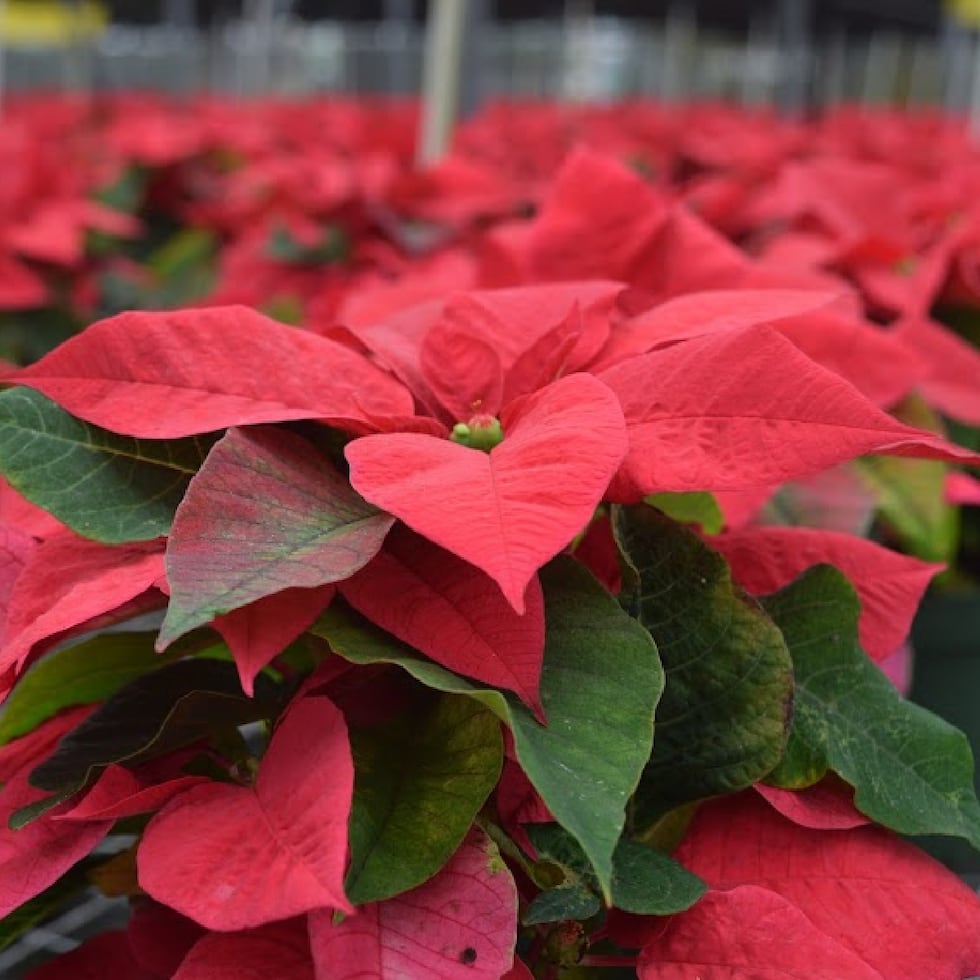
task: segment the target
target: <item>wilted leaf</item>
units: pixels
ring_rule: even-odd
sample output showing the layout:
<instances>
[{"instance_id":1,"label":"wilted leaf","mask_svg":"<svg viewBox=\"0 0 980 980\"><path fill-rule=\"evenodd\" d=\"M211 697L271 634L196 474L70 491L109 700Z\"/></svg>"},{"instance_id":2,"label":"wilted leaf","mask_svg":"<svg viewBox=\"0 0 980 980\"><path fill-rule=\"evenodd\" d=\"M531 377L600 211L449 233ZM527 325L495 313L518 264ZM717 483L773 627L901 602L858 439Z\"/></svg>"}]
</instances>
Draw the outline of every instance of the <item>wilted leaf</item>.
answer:
<instances>
[{"instance_id":1,"label":"wilted leaf","mask_svg":"<svg viewBox=\"0 0 980 980\"><path fill-rule=\"evenodd\" d=\"M130 847L113 855L90 870L87 876L89 881L105 896L110 898L139 896L144 894L138 885L136 868L135 847Z\"/></svg>"}]
</instances>

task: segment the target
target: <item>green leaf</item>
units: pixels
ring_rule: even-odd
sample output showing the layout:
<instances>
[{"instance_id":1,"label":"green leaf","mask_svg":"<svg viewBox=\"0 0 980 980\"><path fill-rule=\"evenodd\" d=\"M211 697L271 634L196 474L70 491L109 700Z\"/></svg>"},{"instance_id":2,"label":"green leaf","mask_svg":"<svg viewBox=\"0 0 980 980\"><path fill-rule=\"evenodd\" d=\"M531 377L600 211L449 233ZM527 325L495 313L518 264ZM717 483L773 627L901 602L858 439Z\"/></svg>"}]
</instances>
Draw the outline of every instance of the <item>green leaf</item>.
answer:
<instances>
[{"instance_id":1,"label":"green leaf","mask_svg":"<svg viewBox=\"0 0 980 980\"><path fill-rule=\"evenodd\" d=\"M96 195L96 199L112 209L134 214L141 206L149 179L149 172L141 166L131 164L122 170L113 182L99 189Z\"/></svg>"},{"instance_id":2,"label":"green leaf","mask_svg":"<svg viewBox=\"0 0 980 980\"><path fill-rule=\"evenodd\" d=\"M54 753L30 773L31 785L53 792L82 789L96 771L108 765L125 761L131 764L175 750L215 732L265 718L271 715L277 687L260 675L257 679L255 699L243 695L235 664L215 659L186 659L163 667L137 678L118 691L62 739Z\"/></svg>"},{"instance_id":3,"label":"green leaf","mask_svg":"<svg viewBox=\"0 0 980 980\"><path fill-rule=\"evenodd\" d=\"M733 584L727 562L690 531L650 507L616 508L612 516L614 532L621 549L639 577L639 594L635 600L640 620L654 636L667 674L666 689L657 712L657 743L634 803L636 826L650 825L674 806L693 800L736 791L764 777L780 760L785 746L792 700L792 662L781 633L757 603Z\"/></svg>"},{"instance_id":4,"label":"green leaf","mask_svg":"<svg viewBox=\"0 0 980 980\"><path fill-rule=\"evenodd\" d=\"M625 838L618 843L614 856L614 873L612 891L615 906L627 912L644 915L668 915L688 909L706 892L707 887L701 879L668 856L650 846Z\"/></svg>"},{"instance_id":5,"label":"green leaf","mask_svg":"<svg viewBox=\"0 0 980 980\"><path fill-rule=\"evenodd\" d=\"M200 468L211 442L201 437L173 440L145 440L121 436L74 418L46 397L29 388L16 387L0 392L0 469L9 482L29 500L53 514L79 534L108 544L152 539L168 533L176 509L193 474Z\"/></svg>"},{"instance_id":6,"label":"green leaf","mask_svg":"<svg viewBox=\"0 0 980 980\"><path fill-rule=\"evenodd\" d=\"M724 526L724 516L713 494L701 491L688 492L664 492L647 496L644 502L648 505L654 507L679 523L699 525L704 533L713 535L720 533Z\"/></svg>"},{"instance_id":7,"label":"green leaf","mask_svg":"<svg viewBox=\"0 0 980 980\"><path fill-rule=\"evenodd\" d=\"M612 901L615 908L641 915L669 915L688 909L705 893L706 887L703 881L671 858L652 847L623 837L617 844L613 860ZM586 857L575 840L556 824L530 825L527 830L541 861L557 865L562 879L556 887L542 892L529 907L524 919L525 924L587 918L599 910L598 883ZM590 909L585 897L593 894L594 908Z\"/></svg>"},{"instance_id":8,"label":"green leaf","mask_svg":"<svg viewBox=\"0 0 980 980\"><path fill-rule=\"evenodd\" d=\"M29 732L64 708L102 701L127 682L167 662L154 651L155 632L131 632L100 634L43 658L20 679L5 703L0 718L0 746Z\"/></svg>"},{"instance_id":9,"label":"green leaf","mask_svg":"<svg viewBox=\"0 0 980 980\"><path fill-rule=\"evenodd\" d=\"M605 896L609 896L612 873L612 855L625 821L625 808L652 748L654 711L663 688L663 677L655 645L647 632L629 617L581 564L562 556L540 572L545 595L547 634L540 694L549 725L542 727L516 697L491 689L481 688L428 661L422 660L407 646L345 612L336 602L312 631L328 640L335 651L354 663L386 662L399 665L422 683L437 690L473 696L511 726L518 761L556 819L579 841L595 870Z\"/></svg>"},{"instance_id":10,"label":"green leaf","mask_svg":"<svg viewBox=\"0 0 980 980\"><path fill-rule=\"evenodd\" d=\"M881 519L889 526L907 551L926 561L950 563L955 558L959 541L959 509L945 501L945 480L950 467L942 461L881 456L863 458L854 462L857 474L875 497ZM905 399L896 415L905 423L943 435L944 427L941 418L919 395Z\"/></svg>"},{"instance_id":11,"label":"green leaf","mask_svg":"<svg viewBox=\"0 0 980 980\"><path fill-rule=\"evenodd\" d=\"M49 306L43 308L6 313L0 311L0 357L21 364L28 363L41 357L53 348L78 332L84 325L77 315L64 308Z\"/></svg>"},{"instance_id":12,"label":"green leaf","mask_svg":"<svg viewBox=\"0 0 980 980\"><path fill-rule=\"evenodd\" d=\"M797 682L796 710L787 757L769 779L778 785L795 786L818 770L832 769L855 788L855 805L871 819L903 834L940 834L963 837L980 849L980 809L973 785L973 758L965 735L924 708L902 699L888 680L860 648L856 634L860 605L853 587L839 571L829 566L817 566L763 602L780 626L792 652Z\"/></svg>"},{"instance_id":13,"label":"green leaf","mask_svg":"<svg viewBox=\"0 0 980 980\"><path fill-rule=\"evenodd\" d=\"M881 518L894 532L906 550L925 561L950 562L955 558L959 539L959 509L946 502L944 488L949 467L944 462L883 456L865 458L855 462L856 470L875 498Z\"/></svg>"},{"instance_id":14,"label":"green leaf","mask_svg":"<svg viewBox=\"0 0 980 980\"><path fill-rule=\"evenodd\" d=\"M602 909L602 903L596 892L581 884L574 884L554 887L538 893L521 916L521 920L526 926L565 921L583 921L597 914Z\"/></svg>"},{"instance_id":15,"label":"green leaf","mask_svg":"<svg viewBox=\"0 0 980 980\"><path fill-rule=\"evenodd\" d=\"M274 229L267 242L266 255L274 260L293 264L314 263L318 265L326 263L339 262L347 258L350 253L350 236L340 224L330 224L323 229L319 242L309 245L297 241L286 228L281 226Z\"/></svg>"},{"instance_id":16,"label":"green leaf","mask_svg":"<svg viewBox=\"0 0 980 980\"><path fill-rule=\"evenodd\" d=\"M217 242L212 232L199 228L184 228L173 235L149 257L146 264L157 283L152 295L152 306L158 308L172 308L187 304L206 294L215 276L215 254L217 250Z\"/></svg>"},{"instance_id":17,"label":"green leaf","mask_svg":"<svg viewBox=\"0 0 980 980\"><path fill-rule=\"evenodd\" d=\"M49 796L41 798L14 811L9 815L7 823L8 828L15 831L20 830L73 796L82 786L68 786Z\"/></svg>"},{"instance_id":18,"label":"green leaf","mask_svg":"<svg viewBox=\"0 0 980 980\"><path fill-rule=\"evenodd\" d=\"M350 823L351 862L344 887L348 897L355 905L380 901L409 890L432 877L456 851L499 778L504 756L499 719L473 699L442 695L423 714L414 709L406 716L379 728L350 732L355 768L355 787Z\"/></svg>"}]
</instances>

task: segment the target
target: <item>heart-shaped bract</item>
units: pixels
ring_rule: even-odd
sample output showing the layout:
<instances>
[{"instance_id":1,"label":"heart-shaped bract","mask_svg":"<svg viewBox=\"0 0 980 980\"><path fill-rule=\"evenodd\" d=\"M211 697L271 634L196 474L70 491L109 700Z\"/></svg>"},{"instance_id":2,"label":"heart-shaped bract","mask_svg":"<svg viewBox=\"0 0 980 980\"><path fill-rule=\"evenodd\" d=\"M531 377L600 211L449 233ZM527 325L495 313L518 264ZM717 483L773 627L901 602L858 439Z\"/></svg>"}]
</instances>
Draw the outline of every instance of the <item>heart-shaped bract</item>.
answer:
<instances>
[{"instance_id":1,"label":"heart-shaped bract","mask_svg":"<svg viewBox=\"0 0 980 980\"><path fill-rule=\"evenodd\" d=\"M322 907L353 911L342 889L347 857L347 824L353 789L353 766L346 725L340 711L325 697L306 697L293 705L278 728L263 759L254 786L248 787L217 783L196 787L173 799L148 825L138 851L139 883L151 896L208 928L223 931L250 928Z\"/></svg>"},{"instance_id":2,"label":"heart-shaped bract","mask_svg":"<svg viewBox=\"0 0 980 980\"><path fill-rule=\"evenodd\" d=\"M498 585L518 614L525 611L525 590L534 573L570 542L589 521L626 449L625 427L617 400L599 380L587 375L570 375L515 404L512 415L503 414L504 440L488 453L429 436L410 433L378 434L355 440L346 447L352 485L365 499L401 519L415 531L486 572Z\"/></svg>"}]
</instances>

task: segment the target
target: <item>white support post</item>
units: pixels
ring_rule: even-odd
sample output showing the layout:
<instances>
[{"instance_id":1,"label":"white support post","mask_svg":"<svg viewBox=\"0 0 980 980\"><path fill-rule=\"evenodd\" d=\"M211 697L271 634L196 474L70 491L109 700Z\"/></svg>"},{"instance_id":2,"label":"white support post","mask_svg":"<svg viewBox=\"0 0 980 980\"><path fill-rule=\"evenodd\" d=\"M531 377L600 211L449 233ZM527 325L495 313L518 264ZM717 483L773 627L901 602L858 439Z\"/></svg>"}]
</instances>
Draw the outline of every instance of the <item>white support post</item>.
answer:
<instances>
[{"instance_id":1,"label":"white support post","mask_svg":"<svg viewBox=\"0 0 980 980\"><path fill-rule=\"evenodd\" d=\"M810 34L811 0L779 0L777 7L781 45L783 50L783 62L781 70L781 82L777 95L779 106L784 115L792 117L804 115L809 99L809 71L812 54Z\"/></svg>"},{"instance_id":2,"label":"white support post","mask_svg":"<svg viewBox=\"0 0 980 980\"><path fill-rule=\"evenodd\" d=\"M691 96L691 84L694 74L693 66L697 56L698 22L695 8L684 0L671 0L666 13L663 36L661 74L659 88L659 96L666 101L677 101Z\"/></svg>"},{"instance_id":3,"label":"white support post","mask_svg":"<svg viewBox=\"0 0 980 980\"><path fill-rule=\"evenodd\" d=\"M423 71L422 110L416 157L420 165L431 163L445 152L449 144L458 109L460 86L461 59L467 0L433 0L426 29Z\"/></svg>"},{"instance_id":4,"label":"white support post","mask_svg":"<svg viewBox=\"0 0 980 980\"><path fill-rule=\"evenodd\" d=\"M969 129L975 143L980 143L980 32L974 31L971 37L973 52L972 75L971 79L968 112L969 110Z\"/></svg>"},{"instance_id":5,"label":"white support post","mask_svg":"<svg viewBox=\"0 0 980 980\"><path fill-rule=\"evenodd\" d=\"M594 79L590 78L590 67L589 62L592 51L594 16L594 0L565 0L564 13L562 20L563 72L561 93L567 101L580 102L588 98Z\"/></svg>"},{"instance_id":6,"label":"white support post","mask_svg":"<svg viewBox=\"0 0 980 980\"><path fill-rule=\"evenodd\" d=\"M7 81L6 72L6 37L0 29L0 118L2 118L4 111L4 106L6 99L6 85ZM2 25L5 19L6 9L5 11L6 0L0 0L0 25Z\"/></svg>"},{"instance_id":7,"label":"white support post","mask_svg":"<svg viewBox=\"0 0 980 980\"><path fill-rule=\"evenodd\" d=\"M253 94L267 92L271 84L272 52L277 5L275 0L250 0L245 9L245 35L249 40L246 76L246 90Z\"/></svg>"}]
</instances>

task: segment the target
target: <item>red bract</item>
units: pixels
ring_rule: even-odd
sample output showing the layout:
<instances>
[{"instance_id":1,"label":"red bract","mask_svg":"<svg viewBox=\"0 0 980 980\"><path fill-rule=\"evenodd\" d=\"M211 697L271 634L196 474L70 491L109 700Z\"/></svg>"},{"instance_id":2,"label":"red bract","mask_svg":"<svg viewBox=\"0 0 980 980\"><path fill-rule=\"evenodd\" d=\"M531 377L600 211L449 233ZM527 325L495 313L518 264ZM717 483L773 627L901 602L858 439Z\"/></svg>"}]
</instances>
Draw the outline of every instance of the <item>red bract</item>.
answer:
<instances>
[{"instance_id":1,"label":"red bract","mask_svg":"<svg viewBox=\"0 0 980 980\"><path fill-rule=\"evenodd\" d=\"M397 382L348 349L312 334L287 327L244 307L164 313L125 313L94 325L16 376L16 381L39 389L75 415L117 432L149 438L171 438L244 424L316 418L345 427L368 428L373 415L409 415L413 409L410 396Z\"/></svg>"},{"instance_id":2,"label":"red bract","mask_svg":"<svg viewBox=\"0 0 980 980\"><path fill-rule=\"evenodd\" d=\"M502 235L491 234L488 239L520 281L536 280L540 281L603 278L632 282L636 264L641 261L652 240L668 217L670 199L610 157L583 148L576 151L566 160L532 224L514 227Z\"/></svg>"},{"instance_id":3,"label":"red bract","mask_svg":"<svg viewBox=\"0 0 980 980\"><path fill-rule=\"evenodd\" d=\"M544 611L540 584L533 578L526 588L524 616L516 614L490 578L477 569L403 528L396 528L388 537L382 550L367 567L339 586L347 601L370 620L453 671L516 693L544 719L538 692L544 649Z\"/></svg>"},{"instance_id":4,"label":"red bract","mask_svg":"<svg viewBox=\"0 0 980 980\"><path fill-rule=\"evenodd\" d=\"M758 783L754 788L772 807L785 817L800 826L823 830L849 829L868 824L869 820L853 806L853 790L837 777L827 776L821 782L801 790L787 790Z\"/></svg>"},{"instance_id":5,"label":"red bract","mask_svg":"<svg viewBox=\"0 0 980 980\"><path fill-rule=\"evenodd\" d=\"M354 288L345 297L336 317L339 322L348 326L378 323L399 310L437 299L459 289L468 289L476 285L474 258L461 248L444 251L416 261L393 281L376 273L361 277ZM311 312L311 318L318 322Z\"/></svg>"},{"instance_id":6,"label":"red bract","mask_svg":"<svg viewBox=\"0 0 980 980\"><path fill-rule=\"evenodd\" d=\"M26 265L11 255L0 254L0 310L14 310L39 306L44 304L48 297L48 290L43 278Z\"/></svg>"},{"instance_id":7,"label":"red bract","mask_svg":"<svg viewBox=\"0 0 980 980\"><path fill-rule=\"evenodd\" d=\"M231 651L239 671L243 689L248 695L253 692L255 677L283 650L313 624L316 618L328 605L334 593L334 585L327 585L312 589L289 588L265 597L214 620L211 625L219 632Z\"/></svg>"},{"instance_id":8,"label":"red bract","mask_svg":"<svg viewBox=\"0 0 980 980\"><path fill-rule=\"evenodd\" d=\"M80 826L58 821L54 817L69 805L63 804L38 818L21 830L12 830L7 826L11 815L22 808L34 803L50 794L28 784L28 776L37 759L12 775L0 791L0 916L7 915L54 883L79 860L87 855L106 834L112 825L112 819L97 819Z\"/></svg>"},{"instance_id":9,"label":"red bract","mask_svg":"<svg viewBox=\"0 0 980 980\"><path fill-rule=\"evenodd\" d=\"M924 364L926 373L920 384L921 391L931 405L951 416L973 425L980 425L980 352L940 324L923 317L913 317L898 323L897 336L917 354Z\"/></svg>"},{"instance_id":10,"label":"red bract","mask_svg":"<svg viewBox=\"0 0 980 980\"><path fill-rule=\"evenodd\" d=\"M915 351L893 332L875 326L868 322L823 311L819 311L781 322L776 328L809 357L845 379L877 406L888 408L896 404L926 377L927 369Z\"/></svg>"},{"instance_id":11,"label":"red bract","mask_svg":"<svg viewBox=\"0 0 980 980\"><path fill-rule=\"evenodd\" d=\"M287 922L277 922L243 932L213 933L204 936L193 946L173 976L173 980L279 980L288 976L292 980L322 980L314 971L305 925L302 919L294 919Z\"/></svg>"},{"instance_id":12,"label":"red bract","mask_svg":"<svg viewBox=\"0 0 980 980\"><path fill-rule=\"evenodd\" d=\"M885 980L885 976L831 935L817 928L805 913L777 893L751 884L707 895L692 910L668 923L663 934L646 946L638 962L639 980L686 980L695 975L701 980L845 980Z\"/></svg>"},{"instance_id":13,"label":"red bract","mask_svg":"<svg viewBox=\"0 0 980 980\"><path fill-rule=\"evenodd\" d=\"M88 706L78 706L64 711L45 721L29 733L15 739L0 747L0 783L6 783L21 770L28 771L49 755L61 737L82 721L92 709Z\"/></svg>"},{"instance_id":14,"label":"red bract","mask_svg":"<svg viewBox=\"0 0 980 980\"><path fill-rule=\"evenodd\" d=\"M617 394L626 419L631 448L611 490L614 499L629 502L656 491L743 490L771 486L824 469L868 452L972 460L973 455L931 434L907 426L880 411L847 382L818 365L772 329L760 326L693 340L627 360L602 372L599 377Z\"/></svg>"},{"instance_id":15,"label":"red bract","mask_svg":"<svg viewBox=\"0 0 980 980\"><path fill-rule=\"evenodd\" d=\"M79 802L54 818L58 820L75 821L116 820L124 817L153 812L161 808L172 797L191 787L207 781L205 777L193 776L182 776L159 783L145 783L132 772L122 766L110 765L105 769L91 788Z\"/></svg>"},{"instance_id":16,"label":"red bract","mask_svg":"<svg viewBox=\"0 0 980 980\"><path fill-rule=\"evenodd\" d=\"M561 375L584 369L607 341L623 286L611 281L584 281L457 293L372 320L359 317L344 322L356 338L379 361L391 369L412 391L419 403L429 412L438 416L443 410L429 387L431 376L447 375L466 387L473 384L450 358L451 351L432 350L428 377L422 365L422 353L430 331L444 323L492 346L503 375L503 398L505 402ZM554 347L562 348L569 337L575 343L556 365L561 370L541 376L542 368L553 366L554 349L541 351L538 345L551 336ZM528 386L526 375L535 367L540 383ZM523 364L536 349L540 352L533 365Z\"/></svg>"},{"instance_id":17,"label":"red bract","mask_svg":"<svg viewBox=\"0 0 980 980\"><path fill-rule=\"evenodd\" d=\"M510 969L514 958L517 895L513 880L488 837L474 830L446 866L430 881L411 891L381 903L362 907L356 915L336 925L327 911L316 911L308 917L317 980L396 980L416 976L442 980L456 980L460 976L497 980Z\"/></svg>"},{"instance_id":18,"label":"red bract","mask_svg":"<svg viewBox=\"0 0 980 980\"><path fill-rule=\"evenodd\" d=\"M737 290L733 289L691 293L667 301L622 323L612 335L593 368L598 370L639 354L684 340L767 323L771 324L832 305L838 298L835 294L802 290Z\"/></svg>"},{"instance_id":19,"label":"red bract","mask_svg":"<svg viewBox=\"0 0 980 980\"><path fill-rule=\"evenodd\" d=\"M906 638L920 600L930 581L943 567L899 554L870 541L837 532L787 527L757 527L722 535L712 540L712 546L722 553L732 566L733 576L747 590L757 595L769 594L785 586L806 569L823 562L835 565L851 579L862 604L859 632L862 646L873 659L879 662L894 652Z\"/></svg>"},{"instance_id":20,"label":"red bract","mask_svg":"<svg viewBox=\"0 0 980 980\"><path fill-rule=\"evenodd\" d=\"M169 976L144 969L134 957L125 932L116 931L99 934L89 939L76 949L32 971L29 975L29 980L116 980L121 977L130 980L169 980Z\"/></svg>"},{"instance_id":21,"label":"red bract","mask_svg":"<svg viewBox=\"0 0 980 980\"><path fill-rule=\"evenodd\" d=\"M965 505L980 506L980 481L964 473L952 472L948 474L945 486L945 498L949 503Z\"/></svg>"},{"instance_id":22,"label":"red bract","mask_svg":"<svg viewBox=\"0 0 980 980\"><path fill-rule=\"evenodd\" d=\"M880 828L867 827L831 832L808 829L791 824L753 793L703 805L675 857L707 881L713 889L729 896L740 886L752 885L778 897L804 915L787 916L800 925L807 919L815 931L851 953L855 960L889 980L959 980L980 970L980 898L954 874L916 848ZM712 900L736 910L729 922L745 933L758 918L759 906L730 898ZM720 963L729 965L742 950L730 933ZM644 950L643 963L651 971L659 954L659 940L655 940ZM676 918L678 933L685 934L684 919L693 913L702 924L700 905ZM755 934L761 942L778 942L782 928ZM687 935L688 949L695 934L711 935L695 922ZM834 975L846 978L876 974L845 971ZM758 896L776 908L784 904ZM810 967L823 962L817 955Z\"/></svg>"},{"instance_id":23,"label":"red bract","mask_svg":"<svg viewBox=\"0 0 980 980\"><path fill-rule=\"evenodd\" d=\"M204 935L204 930L197 924L166 907L142 898L133 909L127 929L127 938L134 958L140 966L156 976L170 980L191 948Z\"/></svg>"},{"instance_id":24,"label":"red bract","mask_svg":"<svg viewBox=\"0 0 980 980\"><path fill-rule=\"evenodd\" d=\"M37 546L36 540L31 536L12 527L0 525L0 639L6 632L6 625L9 615L10 600L17 580L25 566L29 563L31 557Z\"/></svg>"},{"instance_id":25,"label":"red bract","mask_svg":"<svg viewBox=\"0 0 980 980\"><path fill-rule=\"evenodd\" d=\"M4 480L0 479L0 525L11 527L39 539L50 536L53 532L63 529L64 525L50 514L25 499Z\"/></svg>"},{"instance_id":26,"label":"red bract","mask_svg":"<svg viewBox=\"0 0 980 980\"><path fill-rule=\"evenodd\" d=\"M355 440L346 447L352 485L369 501L398 517L416 531L485 571L499 586L517 613L524 614L526 589L534 573L586 526L626 448L620 407L607 387L588 375L572 375L540 390L526 401L515 403L500 419L506 438L488 454L429 436L406 433L379 434Z\"/></svg>"},{"instance_id":27,"label":"red bract","mask_svg":"<svg viewBox=\"0 0 980 980\"><path fill-rule=\"evenodd\" d=\"M78 265L84 258L85 232L89 229L119 236L134 236L140 229L139 222L131 217L100 206L94 202L81 200L67 200L54 203L46 203L33 212L28 220L8 228L5 235L8 245L20 255L32 259L68 267Z\"/></svg>"},{"instance_id":28,"label":"red bract","mask_svg":"<svg viewBox=\"0 0 980 980\"><path fill-rule=\"evenodd\" d=\"M162 546L160 542L138 543L112 547L85 540L66 530L52 535L37 548L17 579L10 595L4 647L0 660L0 668L10 672L21 668L37 644L114 612L124 605L148 592L164 574Z\"/></svg>"},{"instance_id":29,"label":"red bract","mask_svg":"<svg viewBox=\"0 0 980 980\"><path fill-rule=\"evenodd\" d=\"M538 214L527 224L504 225L490 232L481 243L480 282L486 285L501 286L521 282L606 278L628 283L648 299L640 308L650 305L650 301L706 289L765 287L840 288L840 282L827 275L770 266L751 259L684 206L611 158L590 150L578 150L565 162Z\"/></svg>"},{"instance_id":30,"label":"red bract","mask_svg":"<svg viewBox=\"0 0 980 980\"><path fill-rule=\"evenodd\" d=\"M533 975L529 969L521 959L515 958L514 966L505 974L501 978L501 980L533 980Z\"/></svg>"},{"instance_id":31,"label":"red bract","mask_svg":"<svg viewBox=\"0 0 980 980\"><path fill-rule=\"evenodd\" d=\"M342 890L347 854L347 823L353 786L353 768L343 715L325 698L310 696L294 705L275 733L253 787L216 784L195 787L175 797L148 825L138 851L139 883L151 896L208 928L226 931L250 928L323 906L353 912Z\"/></svg>"}]
</instances>

